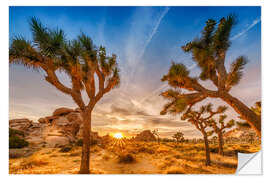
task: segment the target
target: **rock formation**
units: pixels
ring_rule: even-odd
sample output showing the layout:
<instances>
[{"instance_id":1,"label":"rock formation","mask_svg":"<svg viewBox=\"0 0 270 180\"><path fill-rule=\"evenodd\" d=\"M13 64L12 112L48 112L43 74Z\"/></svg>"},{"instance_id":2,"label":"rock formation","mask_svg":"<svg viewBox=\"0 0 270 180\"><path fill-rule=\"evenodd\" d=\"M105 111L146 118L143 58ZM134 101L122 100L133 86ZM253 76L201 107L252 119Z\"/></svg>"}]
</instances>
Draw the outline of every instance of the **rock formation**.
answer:
<instances>
[{"instance_id":1,"label":"rock formation","mask_svg":"<svg viewBox=\"0 0 270 180\"><path fill-rule=\"evenodd\" d=\"M156 141L156 137L154 135L150 130L145 130L140 133L136 135L135 140L138 141Z\"/></svg>"},{"instance_id":2,"label":"rock formation","mask_svg":"<svg viewBox=\"0 0 270 180\"><path fill-rule=\"evenodd\" d=\"M224 140L227 142L229 142L234 143L232 142L241 143L253 143L255 142L260 143L260 137L258 137L255 131L251 128L241 128L237 127L239 128L235 128L229 131L224 134Z\"/></svg>"},{"instance_id":3,"label":"rock formation","mask_svg":"<svg viewBox=\"0 0 270 180\"><path fill-rule=\"evenodd\" d=\"M60 108L55 110L51 116L41 118L36 122L31 121L28 119L14 119L9 121L9 128L15 129L23 131L25 135L25 139L29 142L30 146L37 147L45 146L46 147L55 147L68 144L82 138L82 117L80 112L78 109L74 110L67 108ZM94 138L98 137L98 134L93 132L91 135Z\"/></svg>"}]
</instances>

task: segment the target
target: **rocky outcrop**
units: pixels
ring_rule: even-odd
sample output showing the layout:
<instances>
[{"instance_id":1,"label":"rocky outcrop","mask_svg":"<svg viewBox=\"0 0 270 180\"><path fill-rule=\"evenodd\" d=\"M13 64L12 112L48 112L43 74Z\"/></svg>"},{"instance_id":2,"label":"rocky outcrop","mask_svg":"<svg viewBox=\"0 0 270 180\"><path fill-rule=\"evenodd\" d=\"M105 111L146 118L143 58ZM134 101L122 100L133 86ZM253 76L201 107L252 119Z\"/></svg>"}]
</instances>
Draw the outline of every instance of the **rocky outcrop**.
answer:
<instances>
[{"instance_id":1,"label":"rocky outcrop","mask_svg":"<svg viewBox=\"0 0 270 180\"><path fill-rule=\"evenodd\" d=\"M66 108L62 107L64 108L60 108L56 109L53 113L53 116L58 116L65 115L69 113L70 113L75 111L72 109Z\"/></svg>"},{"instance_id":2,"label":"rocky outcrop","mask_svg":"<svg viewBox=\"0 0 270 180\"><path fill-rule=\"evenodd\" d=\"M33 122L28 119L14 119L9 121L9 126L10 128L18 130L23 131L27 130L31 125L32 123Z\"/></svg>"},{"instance_id":3,"label":"rocky outcrop","mask_svg":"<svg viewBox=\"0 0 270 180\"><path fill-rule=\"evenodd\" d=\"M75 142L77 139L82 137L82 118L81 113L78 109L74 110L67 108L60 108L55 110L51 116L45 117L38 119L38 122L34 122L27 119L14 119L9 121L9 128L15 129L23 131L25 135L25 139L29 142L30 146L35 146L55 147L68 144L71 142Z\"/></svg>"},{"instance_id":4,"label":"rocky outcrop","mask_svg":"<svg viewBox=\"0 0 270 180\"><path fill-rule=\"evenodd\" d=\"M135 140L138 141L156 141L156 137L154 135L150 130L145 130L140 133L136 135Z\"/></svg>"},{"instance_id":5,"label":"rocky outcrop","mask_svg":"<svg viewBox=\"0 0 270 180\"><path fill-rule=\"evenodd\" d=\"M236 142L251 143L255 142L260 143L260 137L258 137L255 131L251 128L247 128L241 127L243 128L235 128L229 131L224 134L224 140L227 142Z\"/></svg>"}]
</instances>

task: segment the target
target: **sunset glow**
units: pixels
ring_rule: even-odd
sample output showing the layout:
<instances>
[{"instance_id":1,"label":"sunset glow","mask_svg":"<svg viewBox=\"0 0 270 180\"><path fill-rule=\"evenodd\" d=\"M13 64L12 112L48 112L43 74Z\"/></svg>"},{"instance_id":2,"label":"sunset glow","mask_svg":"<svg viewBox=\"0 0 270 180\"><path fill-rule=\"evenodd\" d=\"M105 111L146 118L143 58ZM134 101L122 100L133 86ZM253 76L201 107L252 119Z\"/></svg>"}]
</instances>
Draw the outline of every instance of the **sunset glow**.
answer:
<instances>
[{"instance_id":1,"label":"sunset glow","mask_svg":"<svg viewBox=\"0 0 270 180\"><path fill-rule=\"evenodd\" d=\"M119 139L123 138L123 137L122 133L116 133L116 135L115 133L113 137L117 139Z\"/></svg>"}]
</instances>

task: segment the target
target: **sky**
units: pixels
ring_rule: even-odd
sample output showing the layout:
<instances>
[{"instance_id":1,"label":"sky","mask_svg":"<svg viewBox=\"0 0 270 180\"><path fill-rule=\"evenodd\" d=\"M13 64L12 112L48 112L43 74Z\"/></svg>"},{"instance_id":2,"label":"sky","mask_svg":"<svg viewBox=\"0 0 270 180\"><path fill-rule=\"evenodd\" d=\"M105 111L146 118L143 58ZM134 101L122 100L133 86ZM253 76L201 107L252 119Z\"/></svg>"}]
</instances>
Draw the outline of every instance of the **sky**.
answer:
<instances>
[{"instance_id":1,"label":"sky","mask_svg":"<svg viewBox=\"0 0 270 180\"><path fill-rule=\"evenodd\" d=\"M109 133L121 132L126 136L132 136L146 129L152 130L157 129L161 137L170 137L179 130L183 132L186 138L201 138L200 132L188 122L180 120L180 116L170 115L161 116L160 112L166 101L159 94L169 86L164 82L159 81L163 75L167 73L172 61L185 64L193 76L199 75L199 69L192 60L191 55L183 52L180 47L199 36L208 18L218 20L232 13L237 15L237 23L230 34L231 46L227 53L225 65L228 69L233 60L242 55L246 56L249 61L245 68L243 78L237 86L233 87L230 93L250 107L257 101L261 100L261 7L206 7L122 7L9 7L9 32L10 40L14 37L20 35L31 41L32 37L29 25L30 17L37 17L46 26L52 28L60 28L64 30L67 39L75 39L82 31L90 36L97 46L104 45L109 54L116 53L120 71L121 85L104 96L94 109L92 116L92 129L102 135ZM35 121L44 116L50 116L55 109L61 107L77 108L75 104L70 97L60 92L44 80L44 73L27 69L20 65L9 65L9 119L26 118ZM208 99L197 105L212 102L215 106L227 104L217 99ZM228 120L233 118L237 120L238 116L233 109L228 106ZM69 84L69 78L64 74L58 73L60 80L65 84ZM202 82L206 87L213 88L211 81Z\"/></svg>"}]
</instances>

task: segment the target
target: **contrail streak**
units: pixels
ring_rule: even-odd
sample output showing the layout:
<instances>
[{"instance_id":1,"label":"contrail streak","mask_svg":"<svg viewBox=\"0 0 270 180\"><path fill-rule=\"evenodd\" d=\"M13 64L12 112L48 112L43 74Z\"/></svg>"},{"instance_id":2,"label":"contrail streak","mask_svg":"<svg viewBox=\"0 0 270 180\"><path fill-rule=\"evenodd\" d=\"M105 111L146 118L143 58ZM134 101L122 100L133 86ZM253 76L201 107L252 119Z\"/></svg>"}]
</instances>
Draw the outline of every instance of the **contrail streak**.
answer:
<instances>
[{"instance_id":1,"label":"contrail streak","mask_svg":"<svg viewBox=\"0 0 270 180\"><path fill-rule=\"evenodd\" d=\"M235 35L230 39L233 40L234 40L238 38L243 35L251 29L261 21L259 16L258 18L257 18L254 20L253 20L252 24L251 24L241 32Z\"/></svg>"}]
</instances>

